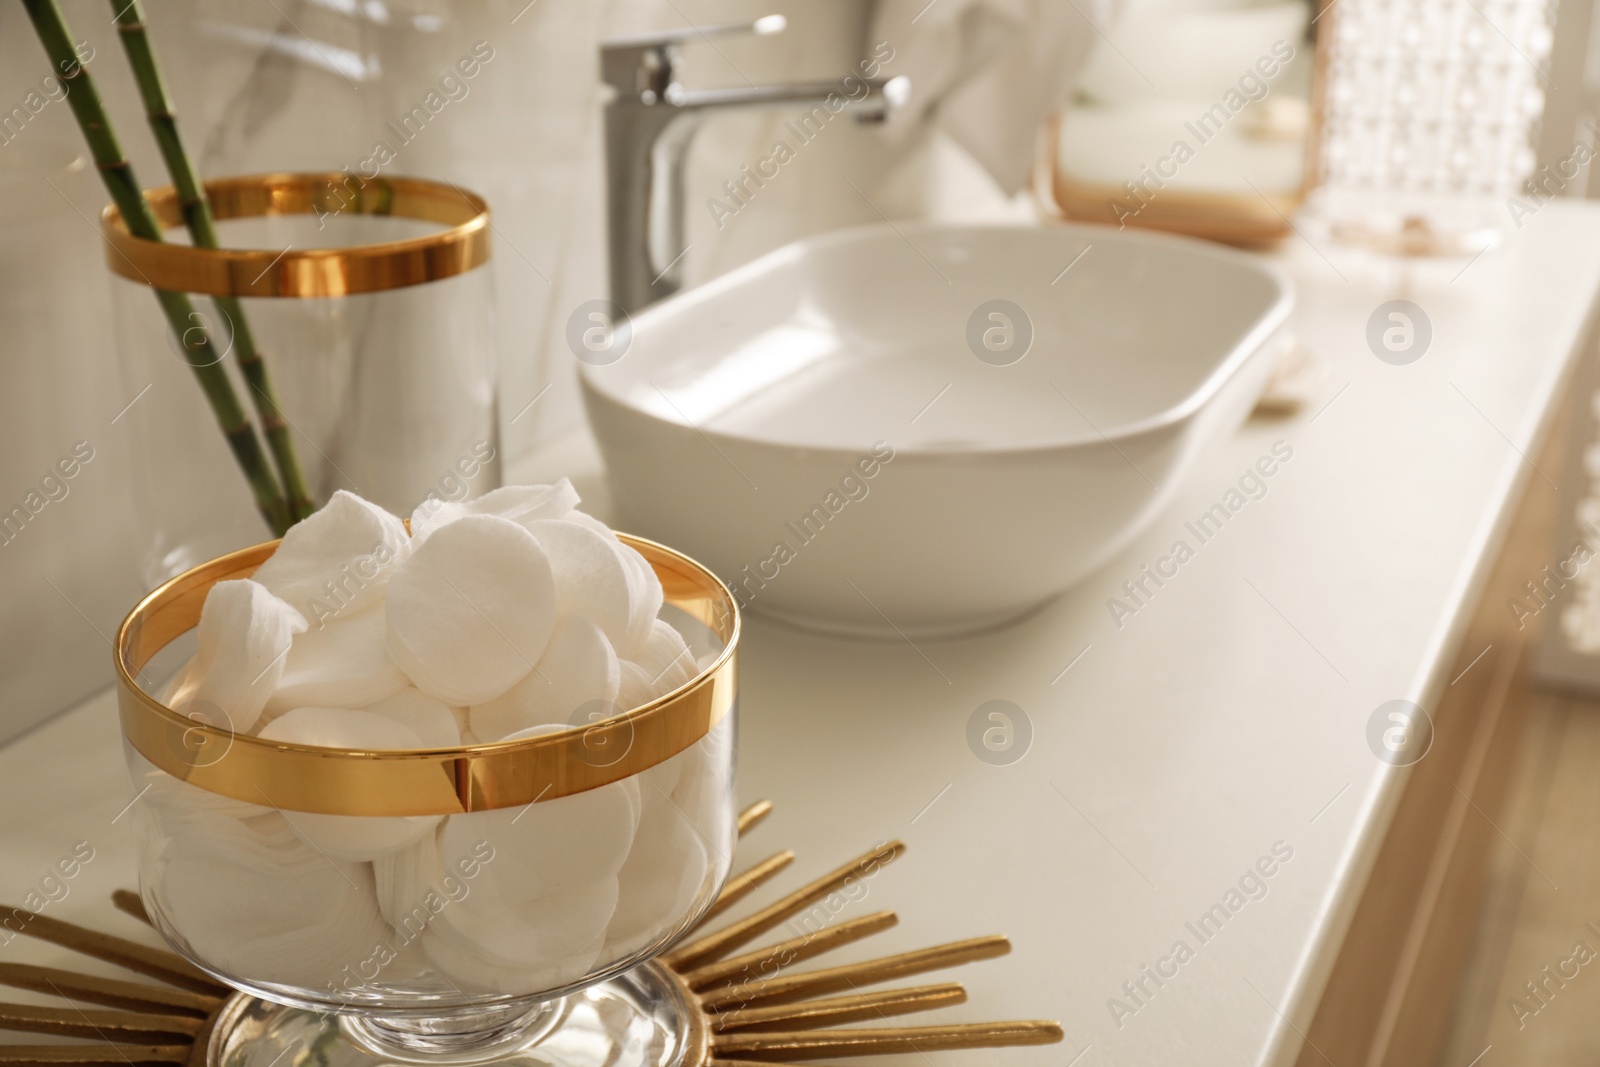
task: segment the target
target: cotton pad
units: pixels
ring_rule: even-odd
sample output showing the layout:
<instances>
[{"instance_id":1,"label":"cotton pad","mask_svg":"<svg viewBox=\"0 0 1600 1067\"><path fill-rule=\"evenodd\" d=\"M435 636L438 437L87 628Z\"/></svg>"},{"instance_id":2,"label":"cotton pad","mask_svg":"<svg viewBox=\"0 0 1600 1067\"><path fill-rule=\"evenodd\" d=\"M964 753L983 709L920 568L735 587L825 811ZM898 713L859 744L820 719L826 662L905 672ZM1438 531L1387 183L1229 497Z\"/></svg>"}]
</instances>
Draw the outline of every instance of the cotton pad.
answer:
<instances>
[{"instance_id":1,"label":"cotton pad","mask_svg":"<svg viewBox=\"0 0 1600 1067\"><path fill-rule=\"evenodd\" d=\"M285 818L319 850L331 857L355 861L373 861L410 847L434 830L442 816L354 816L294 811L284 811Z\"/></svg>"},{"instance_id":2,"label":"cotton pad","mask_svg":"<svg viewBox=\"0 0 1600 1067\"><path fill-rule=\"evenodd\" d=\"M404 524L395 516L353 494L340 489L322 508L290 528L273 554L255 571L254 579L298 610L315 626L347 611L359 611L381 599L385 582L411 548Z\"/></svg>"},{"instance_id":3,"label":"cotton pad","mask_svg":"<svg viewBox=\"0 0 1600 1067\"><path fill-rule=\"evenodd\" d=\"M354 960L365 959L388 930L377 910L370 867L327 857L308 844L276 813L246 822L220 816L190 826L182 836L173 839L147 877L160 911L196 956L221 971L257 981L320 988Z\"/></svg>"},{"instance_id":4,"label":"cotton pad","mask_svg":"<svg viewBox=\"0 0 1600 1067\"><path fill-rule=\"evenodd\" d=\"M306 707L287 712L264 727L259 736L265 740L314 746L374 751L424 748L420 736L410 727L368 710ZM293 811L283 813L291 826L329 856L366 862L411 847L436 828L443 816L355 816Z\"/></svg>"},{"instance_id":5,"label":"cotton pad","mask_svg":"<svg viewBox=\"0 0 1600 1067\"><path fill-rule=\"evenodd\" d=\"M694 675L698 665L679 631L666 620L656 619L652 624L649 636L641 654L634 658L643 667L660 675L681 679L674 684L681 684Z\"/></svg>"},{"instance_id":6,"label":"cotton pad","mask_svg":"<svg viewBox=\"0 0 1600 1067\"><path fill-rule=\"evenodd\" d=\"M138 808L152 814L159 832L165 836L174 837L186 832L186 823L197 818L209 828L215 825L205 822L209 817L220 816L243 821L274 813L272 807L235 799L190 784L147 764L148 769L136 778Z\"/></svg>"},{"instance_id":7,"label":"cotton pad","mask_svg":"<svg viewBox=\"0 0 1600 1067\"><path fill-rule=\"evenodd\" d=\"M511 967L489 963L454 936L442 933L430 927L417 944L429 964L441 979L441 992L458 990L469 995L522 995L543 992L552 986L542 980L539 971L526 965Z\"/></svg>"},{"instance_id":8,"label":"cotton pad","mask_svg":"<svg viewBox=\"0 0 1600 1067\"><path fill-rule=\"evenodd\" d=\"M555 622L554 584L547 556L529 531L504 518L471 514L439 528L395 570L388 587L388 646L391 656L417 688L452 707L484 703L504 693L531 670L543 654Z\"/></svg>"},{"instance_id":9,"label":"cotton pad","mask_svg":"<svg viewBox=\"0 0 1600 1067\"><path fill-rule=\"evenodd\" d=\"M293 636L306 630L306 621L298 612L258 583L248 579L219 582L208 591L198 626L198 647L194 662L195 681L186 704L174 708L181 713L190 712L208 720L219 710L225 721L211 723L243 734L252 730L283 672Z\"/></svg>"},{"instance_id":10,"label":"cotton pad","mask_svg":"<svg viewBox=\"0 0 1600 1067\"><path fill-rule=\"evenodd\" d=\"M427 958L453 989L485 993L523 995L547 992L576 982L587 976L598 962L604 941L603 927L581 951L559 960L522 960L510 966L487 958L480 952L476 943L467 940L441 923L431 925L419 943Z\"/></svg>"},{"instance_id":11,"label":"cotton pad","mask_svg":"<svg viewBox=\"0 0 1600 1067\"><path fill-rule=\"evenodd\" d=\"M587 967L614 911L618 897L617 878L613 875L597 882L541 897L506 896L503 885L498 891L483 885L441 910L438 921L442 929L454 934L459 945L492 963L504 966L526 965L530 961L553 964L579 957Z\"/></svg>"},{"instance_id":12,"label":"cotton pad","mask_svg":"<svg viewBox=\"0 0 1600 1067\"><path fill-rule=\"evenodd\" d=\"M598 534L604 542L622 561L628 577L630 606L625 632L606 631L620 657L629 658L637 656L648 639L651 626L662 608L665 597L658 576L645 558L635 549L622 543L606 524L583 512L574 510L561 517L562 521L582 526Z\"/></svg>"},{"instance_id":13,"label":"cotton pad","mask_svg":"<svg viewBox=\"0 0 1600 1067\"><path fill-rule=\"evenodd\" d=\"M483 841L475 842L466 854L446 856L441 853L437 834L429 834L407 849L373 861L380 910L403 940L415 940L445 909L459 907L470 897L489 891L480 876L495 857L494 849Z\"/></svg>"},{"instance_id":14,"label":"cotton pad","mask_svg":"<svg viewBox=\"0 0 1600 1067\"><path fill-rule=\"evenodd\" d=\"M322 707L302 707L287 712L262 728L259 734L261 739L301 745L373 751L423 748L419 736L410 727L369 710Z\"/></svg>"},{"instance_id":15,"label":"cotton pad","mask_svg":"<svg viewBox=\"0 0 1600 1067\"><path fill-rule=\"evenodd\" d=\"M626 956L642 950L672 931L673 925L687 919L698 898L710 899L712 870L699 832L672 804L647 805L630 853L618 875L620 890L616 908L608 926L605 952L609 956Z\"/></svg>"},{"instance_id":16,"label":"cotton pad","mask_svg":"<svg viewBox=\"0 0 1600 1067\"><path fill-rule=\"evenodd\" d=\"M619 656L628 659L637 659L641 657L664 603L664 590L653 568L637 550L618 542L615 547L630 572L630 617L626 636L617 644Z\"/></svg>"},{"instance_id":17,"label":"cotton pad","mask_svg":"<svg viewBox=\"0 0 1600 1067\"><path fill-rule=\"evenodd\" d=\"M641 813L639 785L633 777L574 794L519 806L451 816L440 835L440 852L447 859L468 854L481 841L494 849L494 859L480 875L509 897L546 896L615 875L627 857ZM508 740L561 730L555 726L535 728L512 735Z\"/></svg>"},{"instance_id":18,"label":"cotton pad","mask_svg":"<svg viewBox=\"0 0 1600 1067\"><path fill-rule=\"evenodd\" d=\"M662 762L646 769L639 774L642 806L645 812L669 799L677 784L685 773L693 774L701 770L704 762L704 755L697 743Z\"/></svg>"},{"instance_id":19,"label":"cotton pad","mask_svg":"<svg viewBox=\"0 0 1600 1067\"><path fill-rule=\"evenodd\" d=\"M637 708L691 680L697 669L697 665L681 636L669 623L659 619L654 621L648 638L637 661L621 661L618 666L621 680L617 702L626 710Z\"/></svg>"},{"instance_id":20,"label":"cotton pad","mask_svg":"<svg viewBox=\"0 0 1600 1067\"><path fill-rule=\"evenodd\" d=\"M314 626L295 637L277 685L264 709L268 718L301 706L363 707L400 691L406 684L406 678L387 653L385 607L381 601L361 611L338 615L319 628Z\"/></svg>"},{"instance_id":21,"label":"cotton pad","mask_svg":"<svg viewBox=\"0 0 1600 1067\"><path fill-rule=\"evenodd\" d=\"M725 719L682 754L684 761L670 795L670 803L704 833L715 844L720 836L727 836L735 820L732 797L732 778L735 755L733 751L735 740L734 719ZM730 838L725 847L731 850L732 842Z\"/></svg>"},{"instance_id":22,"label":"cotton pad","mask_svg":"<svg viewBox=\"0 0 1600 1067\"><path fill-rule=\"evenodd\" d=\"M545 520L528 524L527 528L539 542L550 561L554 580L557 612L563 615L579 615L596 623L614 645L628 640L636 581L622 555L617 541L580 524L564 520Z\"/></svg>"},{"instance_id":23,"label":"cotton pad","mask_svg":"<svg viewBox=\"0 0 1600 1067\"><path fill-rule=\"evenodd\" d=\"M656 692L649 672L637 663L624 660L619 662L619 674L620 680L617 704L623 711L630 711L642 707L655 698Z\"/></svg>"},{"instance_id":24,"label":"cotton pad","mask_svg":"<svg viewBox=\"0 0 1600 1067\"><path fill-rule=\"evenodd\" d=\"M423 748L442 748L455 747L461 743L461 735L455 710L411 687L406 687L391 695L368 706L364 710L404 725L413 730Z\"/></svg>"},{"instance_id":25,"label":"cotton pad","mask_svg":"<svg viewBox=\"0 0 1600 1067\"><path fill-rule=\"evenodd\" d=\"M373 861L376 896L379 909L385 920L399 933L407 937L415 937L430 923L432 914L426 898L445 873L440 859L436 833L428 833L408 848L394 852Z\"/></svg>"},{"instance_id":26,"label":"cotton pad","mask_svg":"<svg viewBox=\"0 0 1600 1067\"><path fill-rule=\"evenodd\" d=\"M473 706L469 715L473 734L481 740L493 741L535 725L572 725L575 712L593 701L609 706L616 700L620 683L619 663L607 639L596 624L581 616L568 616L557 622L545 651L535 669L503 695L490 702Z\"/></svg>"},{"instance_id":27,"label":"cotton pad","mask_svg":"<svg viewBox=\"0 0 1600 1067\"><path fill-rule=\"evenodd\" d=\"M493 515L523 524L540 520L562 518L575 509L581 500L568 479L564 478L552 485L505 486L470 501L452 502L433 499L426 500L413 511L410 522L412 537L420 543L440 527L468 515Z\"/></svg>"},{"instance_id":28,"label":"cotton pad","mask_svg":"<svg viewBox=\"0 0 1600 1067\"><path fill-rule=\"evenodd\" d=\"M554 517L577 523L593 530L610 539L616 539L614 531L606 524L588 513L574 509L566 514Z\"/></svg>"}]
</instances>

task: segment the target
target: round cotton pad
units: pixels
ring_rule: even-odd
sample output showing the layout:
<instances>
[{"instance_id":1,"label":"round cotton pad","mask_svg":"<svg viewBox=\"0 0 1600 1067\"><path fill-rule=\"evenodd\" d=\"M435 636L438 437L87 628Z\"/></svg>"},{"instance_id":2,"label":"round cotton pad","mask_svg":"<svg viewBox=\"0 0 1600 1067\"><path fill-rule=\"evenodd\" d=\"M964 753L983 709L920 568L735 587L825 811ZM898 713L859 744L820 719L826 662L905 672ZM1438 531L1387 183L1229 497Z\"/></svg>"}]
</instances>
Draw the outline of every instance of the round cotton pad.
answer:
<instances>
[{"instance_id":1,"label":"round cotton pad","mask_svg":"<svg viewBox=\"0 0 1600 1067\"><path fill-rule=\"evenodd\" d=\"M528 528L545 551L550 561L554 580L557 610L561 615L579 615L595 622L614 646L628 638L630 620L634 611L635 583L620 552L620 543L582 524L563 520L546 520L529 524Z\"/></svg>"},{"instance_id":2,"label":"round cotton pad","mask_svg":"<svg viewBox=\"0 0 1600 1067\"><path fill-rule=\"evenodd\" d=\"M471 501L454 502L432 499L425 500L413 512L410 522L413 539L419 543L441 527L469 515L493 515L523 524L539 520L563 518L579 504L579 496L566 478L552 485L515 485L501 487Z\"/></svg>"},{"instance_id":3,"label":"round cotton pad","mask_svg":"<svg viewBox=\"0 0 1600 1067\"><path fill-rule=\"evenodd\" d=\"M483 741L497 740L529 727L550 724L573 725L573 714L590 702L614 703L620 682L619 663L604 633L592 622L580 616L567 616L557 623L543 657L532 671L506 693L492 701L474 706L469 714L473 735Z\"/></svg>"},{"instance_id":4,"label":"round cotton pad","mask_svg":"<svg viewBox=\"0 0 1600 1067\"><path fill-rule=\"evenodd\" d=\"M413 730L423 748L442 748L458 746L461 742L460 728L453 709L412 687L406 687L393 694L365 707L364 710L404 725Z\"/></svg>"},{"instance_id":5,"label":"round cotton pad","mask_svg":"<svg viewBox=\"0 0 1600 1067\"><path fill-rule=\"evenodd\" d=\"M440 850L445 859L469 854L479 842L487 842L494 850L494 858L481 875L510 896L546 896L615 875L627 856L642 811L637 780L626 778L614 783L571 795L510 808L503 808L450 817L440 836ZM519 736L533 736L562 729L554 726L521 731Z\"/></svg>"},{"instance_id":6,"label":"round cotton pad","mask_svg":"<svg viewBox=\"0 0 1600 1067\"><path fill-rule=\"evenodd\" d=\"M481 515L464 517L437 530L396 569L388 588L388 647L391 655L417 688L451 706L484 703L504 693L531 670L543 654L555 622L554 584L546 554L528 531L506 519Z\"/></svg>"},{"instance_id":7,"label":"round cotton pad","mask_svg":"<svg viewBox=\"0 0 1600 1067\"><path fill-rule=\"evenodd\" d=\"M289 711L264 727L259 736L266 740L324 747L378 751L424 747L418 734L407 726L370 711L332 708L305 707ZM356 816L292 811L283 813L289 824L329 856L366 862L410 847L436 828L442 816Z\"/></svg>"}]
</instances>

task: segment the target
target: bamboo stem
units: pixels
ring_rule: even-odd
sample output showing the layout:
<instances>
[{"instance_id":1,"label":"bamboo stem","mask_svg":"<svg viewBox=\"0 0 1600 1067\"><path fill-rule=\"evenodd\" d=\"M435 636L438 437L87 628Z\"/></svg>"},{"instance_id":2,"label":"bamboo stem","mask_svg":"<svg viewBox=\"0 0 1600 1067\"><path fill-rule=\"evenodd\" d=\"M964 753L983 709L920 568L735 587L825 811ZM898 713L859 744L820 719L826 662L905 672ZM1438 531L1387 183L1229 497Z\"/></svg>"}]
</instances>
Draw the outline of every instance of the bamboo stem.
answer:
<instances>
[{"instance_id":1,"label":"bamboo stem","mask_svg":"<svg viewBox=\"0 0 1600 1067\"><path fill-rule=\"evenodd\" d=\"M179 134L176 116L146 29L143 10L139 0L110 0L120 37L129 60L155 138L178 195L186 225L196 246L213 250L220 246L209 202ZM238 366L251 390L251 396L283 487L290 521L298 521L316 510L299 465L289 426L282 413L240 299L230 296L216 296L213 301L228 320L238 355Z\"/></svg>"},{"instance_id":2,"label":"bamboo stem","mask_svg":"<svg viewBox=\"0 0 1600 1067\"><path fill-rule=\"evenodd\" d=\"M54 0L23 0L24 7L50 60L68 90L66 99L83 133L103 181L130 231L141 238L161 241L160 226L146 202L129 163L124 154L89 73L75 53L70 32ZM175 336L179 341L232 452L249 482L256 504L275 534L281 535L288 526L288 510L270 466L266 463L249 417L241 406L188 294L154 291Z\"/></svg>"}]
</instances>

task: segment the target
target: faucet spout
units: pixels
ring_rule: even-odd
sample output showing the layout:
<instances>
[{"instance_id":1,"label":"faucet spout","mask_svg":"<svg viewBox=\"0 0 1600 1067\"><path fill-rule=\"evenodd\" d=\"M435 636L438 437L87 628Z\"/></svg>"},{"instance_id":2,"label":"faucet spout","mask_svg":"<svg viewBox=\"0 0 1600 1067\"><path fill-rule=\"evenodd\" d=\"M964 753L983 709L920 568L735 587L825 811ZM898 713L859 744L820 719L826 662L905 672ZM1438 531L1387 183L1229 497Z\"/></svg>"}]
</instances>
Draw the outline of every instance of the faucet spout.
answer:
<instances>
[{"instance_id":1,"label":"faucet spout","mask_svg":"<svg viewBox=\"0 0 1600 1067\"><path fill-rule=\"evenodd\" d=\"M910 80L903 76L890 79L868 79L851 76L837 81L740 88L689 90L675 85L666 92L666 103L687 110L705 110L798 105L825 106L834 111L833 102L838 101L837 110L850 110L858 122L881 121L909 99Z\"/></svg>"},{"instance_id":2,"label":"faucet spout","mask_svg":"<svg viewBox=\"0 0 1600 1067\"><path fill-rule=\"evenodd\" d=\"M679 83L677 47L693 32L679 31L658 36L633 37L606 42L601 48L602 74L613 92L605 112L609 273L612 301L633 314L682 288L685 245L683 174L689 148L705 117L721 110L796 106L825 111L825 121L847 110L858 123L881 122L909 98L910 82L905 76L885 80L848 76L837 81L722 89L687 89ZM784 28L780 17L770 16L750 24L714 28L714 32L774 33Z\"/></svg>"}]
</instances>

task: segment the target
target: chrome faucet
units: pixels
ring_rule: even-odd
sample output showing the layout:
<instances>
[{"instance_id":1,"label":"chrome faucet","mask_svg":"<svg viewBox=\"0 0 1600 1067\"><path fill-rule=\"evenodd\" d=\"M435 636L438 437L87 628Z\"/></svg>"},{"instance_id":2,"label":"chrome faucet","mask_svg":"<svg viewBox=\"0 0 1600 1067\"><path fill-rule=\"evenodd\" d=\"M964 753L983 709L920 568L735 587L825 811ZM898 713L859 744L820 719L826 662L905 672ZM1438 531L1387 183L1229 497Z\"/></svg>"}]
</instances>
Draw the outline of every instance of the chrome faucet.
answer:
<instances>
[{"instance_id":1,"label":"chrome faucet","mask_svg":"<svg viewBox=\"0 0 1600 1067\"><path fill-rule=\"evenodd\" d=\"M609 274L612 300L632 314L679 290L683 285L684 231L684 167L688 149L707 113L722 109L800 104L821 105L833 97L843 100L858 122L880 122L908 97L910 85L905 76L885 80L851 76L837 81L759 87L691 90L679 83L679 47L683 42L732 33L775 34L787 27L784 16L772 15L753 21L603 40L601 47L601 74L613 94L605 108Z\"/></svg>"}]
</instances>

